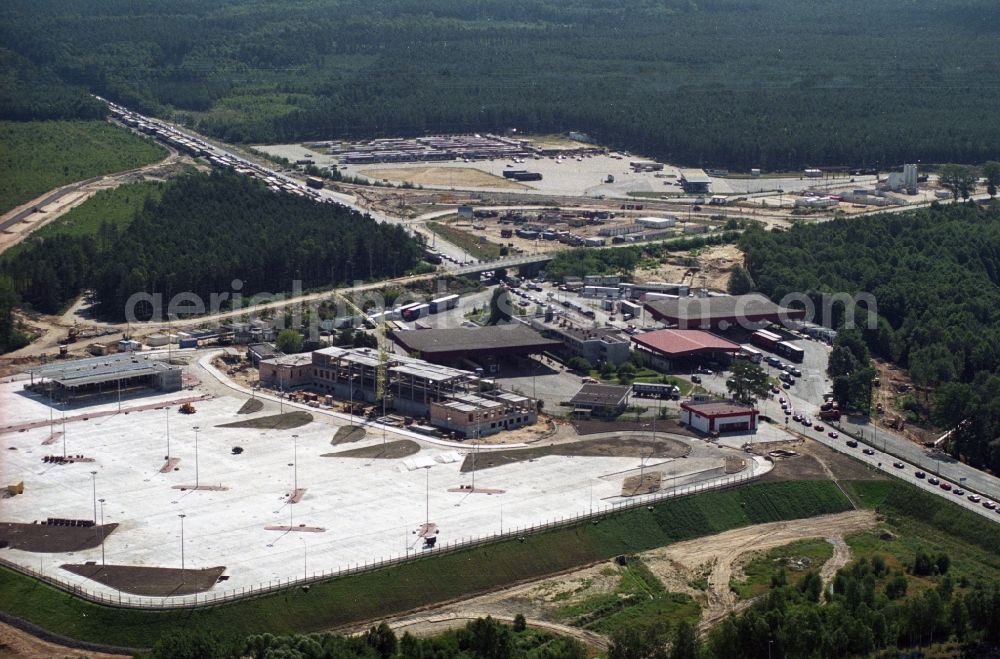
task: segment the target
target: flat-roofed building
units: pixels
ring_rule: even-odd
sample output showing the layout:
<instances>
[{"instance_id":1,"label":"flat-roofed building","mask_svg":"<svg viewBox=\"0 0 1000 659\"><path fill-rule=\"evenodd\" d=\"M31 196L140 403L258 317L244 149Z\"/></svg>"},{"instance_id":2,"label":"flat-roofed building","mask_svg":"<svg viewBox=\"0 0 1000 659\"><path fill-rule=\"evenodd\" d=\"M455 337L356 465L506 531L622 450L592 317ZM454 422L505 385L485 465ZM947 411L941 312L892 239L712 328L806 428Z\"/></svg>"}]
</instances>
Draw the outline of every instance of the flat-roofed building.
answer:
<instances>
[{"instance_id":1,"label":"flat-roofed building","mask_svg":"<svg viewBox=\"0 0 1000 659\"><path fill-rule=\"evenodd\" d=\"M685 192L698 194L703 193L709 193L712 179L701 169L681 169L679 180L682 188Z\"/></svg>"},{"instance_id":2,"label":"flat-roofed building","mask_svg":"<svg viewBox=\"0 0 1000 659\"><path fill-rule=\"evenodd\" d=\"M462 394L440 401L432 402L430 406L430 419L433 426L455 433L465 438L477 438L534 424L537 420L537 407L532 399L510 392L494 390L486 392Z\"/></svg>"},{"instance_id":3,"label":"flat-roofed building","mask_svg":"<svg viewBox=\"0 0 1000 659\"><path fill-rule=\"evenodd\" d=\"M394 333L393 339L408 352L418 354L421 359L438 364L459 365L465 360L481 363L491 363L498 358L516 356L525 357L558 348L559 342L544 337L532 328L520 323L477 328L458 328L417 330Z\"/></svg>"},{"instance_id":4,"label":"flat-roofed building","mask_svg":"<svg viewBox=\"0 0 1000 659\"><path fill-rule=\"evenodd\" d=\"M182 387L182 376L181 369L145 355L130 352L43 365L27 370L31 380L24 388L60 401L79 401L89 398L98 398L105 395L139 391L149 389L166 392L179 391Z\"/></svg>"},{"instance_id":5,"label":"flat-roofed building","mask_svg":"<svg viewBox=\"0 0 1000 659\"><path fill-rule=\"evenodd\" d=\"M782 307L776 304L763 295L757 293L737 296L716 296L653 300L645 303L645 308L655 319L683 329L727 329L736 326L750 329L770 323L781 324L788 319L802 319L805 315L805 310Z\"/></svg>"},{"instance_id":6,"label":"flat-roofed building","mask_svg":"<svg viewBox=\"0 0 1000 659\"><path fill-rule=\"evenodd\" d=\"M596 384L584 384L569 402L573 405L575 416L616 416L622 413L626 409L631 391L631 387L627 386Z\"/></svg>"}]
</instances>

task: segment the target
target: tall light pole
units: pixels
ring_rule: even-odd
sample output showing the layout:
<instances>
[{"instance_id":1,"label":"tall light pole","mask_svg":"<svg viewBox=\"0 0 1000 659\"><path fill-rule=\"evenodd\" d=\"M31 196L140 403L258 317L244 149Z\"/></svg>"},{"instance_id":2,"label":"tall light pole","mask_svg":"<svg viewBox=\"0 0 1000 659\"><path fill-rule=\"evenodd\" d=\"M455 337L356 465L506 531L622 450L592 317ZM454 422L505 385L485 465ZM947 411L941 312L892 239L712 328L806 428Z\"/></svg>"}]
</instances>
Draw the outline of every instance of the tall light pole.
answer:
<instances>
[{"instance_id":1,"label":"tall light pole","mask_svg":"<svg viewBox=\"0 0 1000 659\"><path fill-rule=\"evenodd\" d=\"M186 514L182 513L178 515L181 521L181 564L182 576L181 574L182 582L180 583L185 584L185 569L184 546L184 519L186 516Z\"/></svg>"},{"instance_id":2,"label":"tall light pole","mask_svg":"<svg viewBox=\"0 0 1000 659\"><path fill-rule=\"evenodd\" d=\"M197 490L200 484L199 475L198 441L199 426L194 426L193 428L195 435L195 462L196 480L195 489Z\"/></svg>"},{"instance_id":3,"label":"tall light pole","mask_svg":"<svg viewBox=\"0 0 1000 659\"><path fill-rule=\"evenodd\" d=\"M170 411L170 406L168 405L165 407L166 411L166 460L169 461L170 457L170 431L169 427Z\"/></svg>"},{"instance_id":4,"label":"tall light pole","mask_svg":"<svg viewBox=\"0 0 1000 659\"><path fill-rule=\"evenodd\" d=\"M97 521L97 508L96 485L96 475L98 471L94 470L90 472L92 476L93 502L93 521L96 525Z\"/></svg>"},{"instance_id":5,"label":"tall light pole","mask_svg":"<svg viewBox=\"0 0 1000 659\"><path fill-rule=\"evenodd\" d=\"M100 515L101 525L100 523L101 541L102 568L106 566L105 559L105 547L104 545L106 534L104 527L104 517L103 513L104 509L105 499L101 498L99 501L101 505L100 508Z\"/></svg>"},{"instance_id":6,"label":"tall light pole","mask_svg":"<svg viewBox=\"0 0 1000 659\"><path fill-rule=\"evenodd\" d=\"M297 443L298 435L293 433L293 499L297 489Z\"/></svg>"}]
</instances>

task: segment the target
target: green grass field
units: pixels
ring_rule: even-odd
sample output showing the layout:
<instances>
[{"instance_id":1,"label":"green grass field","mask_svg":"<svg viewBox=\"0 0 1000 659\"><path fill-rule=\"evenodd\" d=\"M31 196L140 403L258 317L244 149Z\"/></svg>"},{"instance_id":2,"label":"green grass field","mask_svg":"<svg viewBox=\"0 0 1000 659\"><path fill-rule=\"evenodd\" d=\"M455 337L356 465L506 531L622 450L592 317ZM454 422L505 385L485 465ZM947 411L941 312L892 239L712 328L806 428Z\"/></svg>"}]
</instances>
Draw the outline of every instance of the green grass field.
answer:
<instances>
[{"instance_id":1,"label":"green grass field","mask_svg":"<svg viewBox=\"0 0 1000 659\"><path fill-rule=\"evenodd\" d=\"M753 558L743 567L744 579L730 583L731 589L744 599L752 598L770 589L772 576L784 569L788 583L795 584L810 570L818 570L833 554L833 546L822 538L800 540L770 550Z\"/></svg>"},{"instance_id":2,"label":"green grass field","mask_svg":"<svg viewBox=\"0 0 1000 659\"><path fill-rule=\"evenodd\" d=\"M123 185L116 188L100 191L82 204L31 234L31 240L51 238L60 235L96 235L106 221L118 231L125 229L148 200L157 201L162 196L163 184L158 182L144 182ZM26 243L22 242L12 247L4 253L4 257L12 256L21 250Z\"/></svg>"},{"instance_id":3,"label":"green grass field","mask_svg":"<svg viewBox=\"0 0 1000 659\"><path fill-rule=\"evenodd\" d=\"M788 481L756 484L740 489L703 494L606 517L596 524L588 523L526 537L524 542L505 541L369 573L313 585L308 592L297 590L210 609L159 612L115 609L92 604L6 569L0 569L0 608L60 634L86 640L135 647L148 647L164 632L179 628L228 629L236 633L290 633L329 629L491 589L520 580L536 578L584 564L752 524L845 511L852 507L834 483L821 481Z\"/></svg>"},{"instance_id":4,"label":"green grass field","mask_svg":"<svg viewBox=\"0 0 1000 659\"><path fill-rule=\"evenodd\" d=\"M687 594L669 592L641 560L631 557L625 566L611 568L621 577L613 592L594 594L578 602L566 605L556 613L557 617L565 623L593 630L609 636L624 629L642 630L658 622L668 620L672 625L684 620L694 623L700 618L701 606Z\"/></svg>"},{"instance_id":5,"label":"green grass field","mask_svg":"<svg viewBox=\"0 0 1000 659\"><path fill-rule=\"evenodd\" d=\"M60 186L99 175L136 168L159 160L166 156L167 151L151 140L138 137L126 130L101 121L47 121L43 122L0 122L0 212L5 212L46 192Z\"/></svg>"}]
</instances>

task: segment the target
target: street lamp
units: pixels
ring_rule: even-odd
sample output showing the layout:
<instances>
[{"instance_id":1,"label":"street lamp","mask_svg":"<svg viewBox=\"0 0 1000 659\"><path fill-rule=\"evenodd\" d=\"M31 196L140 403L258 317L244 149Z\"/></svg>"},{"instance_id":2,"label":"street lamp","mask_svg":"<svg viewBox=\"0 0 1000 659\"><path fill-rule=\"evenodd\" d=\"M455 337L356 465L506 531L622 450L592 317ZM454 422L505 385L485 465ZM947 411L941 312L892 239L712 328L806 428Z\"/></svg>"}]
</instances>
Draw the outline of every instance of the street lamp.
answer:
<instances>
[{"instance_id":1,"label":"street lamp","mask_svg":"<svg viewBox=\"0 0 1000 659\"><path fill-rule=\"evenodd\" d=\"M100 522L101 542L102 568L106 566L105 559L105 548L104 543L106 535L104 527L104 517L103 513L104 509L105 499L101 498L99 501L101 505L100 508L100 516L101 524Z\"/></svg>"},{"instance_id":2,"label":"street lamp","mask_svg":"<svg viewBox=\"0 0 1000 659\"><path fill-rule=\"evenodd\" d=\"M182 576L181 574L182 582L182 586L185 582L185 569L184 546L184 519L187 515L182 513L178 515L181 521L181 564Z\"/></svg>"},{"instance_id":3,"label":"street lamp","mask_svg":"<svg viewBox=\"0 0 1000 659\"><path fill-rule=\"evenodd\" d=\"M293 433L293 469L293 499L297 489L297 444L298 435Z\"/></svg>"},{"instance_id":4,"label":"street lamp","mask_svg":"<svg viewBox=\"0 0 1000 659\"><path fill-rule=\"evenodd\" d=\"M200 480L199 479L199 469L198 446L198 435L200 430L199 426L194 426L193 428L195 435L195 463L196 479L195 490L199 489Z\"/></svg>"},{"instance_id":5,"label":"street lamp","mask_svg":"<svg viewBox=\"0 0 1000 659\"><path fill-rule=\"evenodd\" d=\"M90 472L92 476L93 500L93 520L96 525L97 519L97 508L96 485L96 475L98 471L94 470Z\"/></svg>"}]
</instances>

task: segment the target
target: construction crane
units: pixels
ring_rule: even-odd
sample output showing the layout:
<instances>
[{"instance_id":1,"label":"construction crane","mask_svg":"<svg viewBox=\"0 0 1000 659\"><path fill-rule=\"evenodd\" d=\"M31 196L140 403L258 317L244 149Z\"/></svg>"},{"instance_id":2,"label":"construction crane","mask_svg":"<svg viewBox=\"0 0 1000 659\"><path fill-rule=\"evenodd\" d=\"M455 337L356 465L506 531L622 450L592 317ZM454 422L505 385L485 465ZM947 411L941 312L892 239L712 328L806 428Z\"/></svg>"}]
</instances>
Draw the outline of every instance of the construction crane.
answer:
<instances>
[{"instance_id":1,"label":"construction crane","mask_svg":"<svg viewBox=\"0 0 1000 659\"><path fill-rule=\"evenodd\" d=\"M376 400L382 400L383 418L386 412L387 382L387 372L389 357L388 341L386 334L385 308L379 320L375 319L348 298L348 296L338 291L334 290L332 294L354 312L361 316L374 327L378 351L378 365L376 371Z\"/></svg>"}]
</instances>

